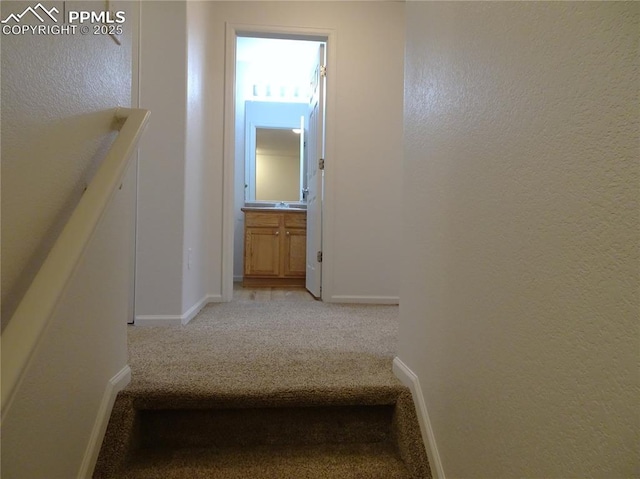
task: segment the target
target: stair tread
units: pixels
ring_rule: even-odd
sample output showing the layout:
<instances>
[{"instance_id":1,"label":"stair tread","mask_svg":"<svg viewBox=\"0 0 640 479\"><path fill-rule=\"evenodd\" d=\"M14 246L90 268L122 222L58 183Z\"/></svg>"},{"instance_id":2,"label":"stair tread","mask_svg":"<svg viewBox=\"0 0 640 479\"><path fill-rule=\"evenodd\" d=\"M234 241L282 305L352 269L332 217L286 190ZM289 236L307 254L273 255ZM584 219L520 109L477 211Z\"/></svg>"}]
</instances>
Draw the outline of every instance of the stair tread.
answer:
<instances>
[{"instance_id":1,"label":"stair tread","mask_svg":"<svg viewBox=\"0 0 640 479\"><path fill-rule=\"evenodd\" d=\"M120 476L126 479L146 479L162 477L168 479L196 478L255 479L312 479L319 478L364 479L409 479L410 475L392 444L386 442L375 443L331 444L287 446L260 446L248 448L237 447L164 449L159 448L139 449L128 464L125 473Z\"/></svg>"}]
</instances>

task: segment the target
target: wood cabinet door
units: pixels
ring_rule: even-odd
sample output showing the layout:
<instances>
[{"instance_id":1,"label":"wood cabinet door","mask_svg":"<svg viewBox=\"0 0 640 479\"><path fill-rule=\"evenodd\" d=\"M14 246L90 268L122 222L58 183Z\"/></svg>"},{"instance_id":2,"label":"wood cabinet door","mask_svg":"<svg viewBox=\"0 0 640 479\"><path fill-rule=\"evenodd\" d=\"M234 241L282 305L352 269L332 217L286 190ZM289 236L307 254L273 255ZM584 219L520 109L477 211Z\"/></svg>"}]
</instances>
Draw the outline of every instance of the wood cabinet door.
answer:
<instances>
[{"instance_id":1,"label":"wood cabinet door","mask_svg":"<svg viewBox=\"0 0 640 479\"><path fill-rule=\"evenodd\" d=\"M280 276L280 228L247 227L245 237L245 260L244 271L245 275L254 276Z\"/></svg>"},{"instance_id":2,"label":"wood cabinet door","mask_svg":"<svg viewBox=\"0 0 640 479\"><path fill-rule=\"evenodd\" d=\"M284 254L283 276L290 277L306 277L306 230L299 228L286 228L284 239Z\"/></svg>"}]
</instances>

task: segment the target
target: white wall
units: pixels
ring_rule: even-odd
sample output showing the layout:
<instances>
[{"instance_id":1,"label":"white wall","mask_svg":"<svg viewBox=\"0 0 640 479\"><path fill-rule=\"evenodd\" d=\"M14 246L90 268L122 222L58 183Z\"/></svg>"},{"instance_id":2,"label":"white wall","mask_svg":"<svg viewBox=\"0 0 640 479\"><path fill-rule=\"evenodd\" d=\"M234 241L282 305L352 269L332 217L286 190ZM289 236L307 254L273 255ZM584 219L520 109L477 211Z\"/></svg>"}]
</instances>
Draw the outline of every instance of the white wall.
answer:
<instances>
[{"instance_id":1,"label":"white wall","mask_svg":"<svg viewBox=\"0 0 640 479\"><path fill-rule=\"evenodd\" d=\"M298 202L300 199L300 155L298 146L297 151L275 150L268 150L256 153L256 182L257 200L273 201L275 200L291 202Z\"/></svg>"},{"instance_id":2,"label":"white wall","mask_svg":"<svg viewBox=\"0 0 640 479\"><path fill-rule=\"evenodd\" d=\"M134 241L135 170L133 162L123 180L123 187L115 191L46 328L26 367L9 406L3 403L2 442L2 473L5 478L62 478L89 477L94 467L116 395L129 381L131 372L127 364L128 357L126 324L133 279L130 274Z\"/></svg>"},{"instance_id":3,"label":"white wall","mask_svg":"<svg viewBox=\"0 0 640 479\"><path fill-rule=\"evenodd\" d=\"M206 208L208 201L210 175L208 162L209 154L205 148L206 138L210 133L206 128L207 123L207 112L206 105L210 98L205 61L207 55L206 30L206 15L205 4L200 2L187 2L187 42L188 54L186 148L185 161L186 165L185 184L183 270L183 285L182 314L189 313L190 309L197 309L208 299L219 299L208 296L207 283L207 266L206 259L208 255L207 228L210 216Z\"/></svg>"},{"instance_id":4,"label":"white wall","mask_svg":"<svg viewBox=\"0 0 640 479\"><path fill-rule=\"evenodd\" d=\"M1 123L2 149L2 271L1 278L3 327L10 318L105 154L114 137L110 127L115 107L130 106L131 63L131 23L125 22L124 44L119 47L109 36L51 35L2 35L2 119ZM21 13L26 6L24 2L3 2L0 8L0 14L4 19L11 13ZM86 9L92 2L67 2L67 9ZM62 12L62 2L43 2L49 8L55 6Z\"/></svg>"},{"instance_id":5,"label":"white wall","mask_svg":"<svg viewBox=\"0 0 640 479\"><path fill-rule=\"evenodd\" d=\"M327 182L327 217L330 234L323 245L326 260L322 267L326 279L325 300L381 299L397 301L399 289L399 269L401 174L399 153L402 142L402 116L404 4L396 2L284 2L240 2L212 2L207 4L211 78L209 84L217 100L210 105L213 113L208 146L214 166L223 164L222 147L224 83L225 23L333 29L336 33L337 47L336 69L328 74L336 76L336 87L329 104L335 110L331 114L335 124L328 125ZM222 247L215 225L211 234L211 264L221 264ZM209 209L215 212L222 210L222 200L213 197ZM212 189L222 189L222 177L213 177Z\"/></svg>"},{"instance_id":6,"label":"white wall","mask_svg":"<svg viewBox=\"0 0 640 479\"><path fill-rule=\"evenodd\" d=\"M638 408L638 292L639 288L638 235L638 40L640 5L631 3L501 3L416 2L406 4L407 38L405 116L403 272L399 358L418 376L445 475L450 478L470 477L633 477L640 471Z\"/></svg>"},{"instance_id":7,"label":"white wall","mask_svg":"<svg viewBox=\"0 0 640 479\"><path fill-rule=\"evenodd\" d=\"M187 2L141 2L139 82L140 88L139 100L141 108L149 109L152 113L145 135L140 142L139 157L138 213L136 253L136 318L152 316L178 318L182 315L184 252L186 160L185 162L187 103ZM194 168L189 170L189 179L194 175ZM194 157L198 152L189 150ZM190 198L200 193L196 192Z\"/></svg>"},{"instance_id":8,"label":"white wall","mask_svg":"<svg viewBox=\"0 0 640 479\"><path fill-rule=\"evenodd\" d=\"M206 2L142 2L140 38L140 106L152 110L152 116L140 149L136 285L136 323L143 324L188 322L206 302L220 300L221 266L210 260L211 243L220 244L222 212L210 209L209 204L221 201L222 193L215 180L222 176L221 167L212 160L209 142L218 133L210 129L212 113L216 111L215 93L210 86L210 79L216 75L207 61L210 46L207 42Z\"/></svg>"}]
</instances>

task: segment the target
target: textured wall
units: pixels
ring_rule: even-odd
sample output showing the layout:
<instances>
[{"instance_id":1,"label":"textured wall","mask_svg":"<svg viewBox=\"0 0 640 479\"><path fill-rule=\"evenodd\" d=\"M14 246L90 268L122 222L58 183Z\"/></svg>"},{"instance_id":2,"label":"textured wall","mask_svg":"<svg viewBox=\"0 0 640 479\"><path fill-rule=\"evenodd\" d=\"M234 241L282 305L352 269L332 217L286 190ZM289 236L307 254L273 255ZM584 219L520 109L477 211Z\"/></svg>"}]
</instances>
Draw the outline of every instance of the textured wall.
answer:
<instances>
[{"instance_id":1,"label":"textured wall","mask_svg":"<svg viewBox=\"0 0 640 479\"><path fill-rule=\"evenodd\" d=\"M109 36L79 35L60 36L46 35L2 35L1 49L2 57L1 111L2 197L2 322L6 324L73 209L114 137L110 129L114 107L130 105L131 62L131 26L124 22L123 46L118 46ZM25 8L25 2L3 2L0 7L0 17L5 18L11 13L21 13ZM67 9L86 9L92 2L66 2ZM55 6L62 12L64 2L42 2L49 8Z\"/></svg>"},{"instance_id":2,"label":"textured wall","mask_svg":"<svg viewBox=\"0 0 640 479\"><path fill-rule=\"evenodd\" d=\"M407 3L407 35L405 81L404 256L399 356L419 377L446 477L635 477L640 473L638 407L639 329L638 144L638 41L640 5L636 3L494 3Z\"/></svg>"},{"instance_id":3,"label":"textured wall","mask_svg":"<svg viewBox=\"0 0 640 479\"><path fill-rule=\"evenodd\" d=\"M115 136L110 127L116 106L129 106L131 87L131 40L136 27L129 6L118 2L117 9L125 9L127 13L119 46L109 36L79 35L66 36L2 35L1 135L2 141L2 320L6 323L73 210ZM88 445L99 414L108 381L127 365L126 322L132 287L131 269L134 231L135 167L132 163L123 181L122 189L116 190L61 298L16 390L14 399L2 422L2 474L6 478L77 477L85 458L89 467ZM0 17L21 12L34 2L4 2L0 3ZM66 1L67 10L101 9L103 3ZM55 6L62 13L64 2L42 2L49 8ZM22 22L35 22L28 15Z\"/></svg>"}]
</instances>

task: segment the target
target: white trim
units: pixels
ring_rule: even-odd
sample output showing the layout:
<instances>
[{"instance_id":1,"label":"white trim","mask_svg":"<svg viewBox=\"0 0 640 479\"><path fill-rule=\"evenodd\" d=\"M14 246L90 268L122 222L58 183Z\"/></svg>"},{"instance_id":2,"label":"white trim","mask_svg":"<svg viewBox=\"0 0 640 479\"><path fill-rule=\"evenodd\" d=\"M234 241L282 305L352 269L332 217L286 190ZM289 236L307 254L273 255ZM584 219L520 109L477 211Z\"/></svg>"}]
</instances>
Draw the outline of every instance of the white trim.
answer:
<instances>
[{"instance_id":1,"label":"white trim","mask_svg":"<svg viewBox=\"0 0 640 479\"><path fill-rule=\"evenodd\" d=\"M178 326L182 324L181 316L175 315L137 315L134 322L134 326Z\"/></svg>"},{"instance_id":2,"label":"white trim","mask_svg":"<svg viewBox=\"0 0 640 479\"><path fill-rule=\"evenodd\" d=\"M289 25L260 25L225 22L225 78L223 152L223 205L221 267L222 301L231 301L233 294L234 224L234 182L235 160L235 53L236 37L239 34L263 35L267 37L286 37L314 39L327 42L327 70L332 73L327 74L327 89L325 119L325 157L331 160L324 172L325 179L323 203L322 248L325 256L322 267L322 297L331 297L333 268L332 266L334 205L333 200L333 166L331 162L335 157L335 126L336 122L335 111L338 73L337 66L337 30L330 28L320 28Z\"/></svg>"},{"instance_id":3,"label":"white trim","mask_svg":"<svg viewBox=\"0 0 640 479\"><path fill-rule=\"evenodd\" d=\"M219 303L224 302L224 300L220 294L210 294L208 295L207 296L207 303L204 305L211 303Z\"/></svg>"},{"instance_id":4,"label":"white trim","mask_svg":"<svg viewBox=\"0 0 640 479\"><path fill-rule=\"evenodd\" d=\"M336 197L335 188L338 176L337 172L339 163L336 152L336 127L338 120L335 114L337 110L338 85L339 71L337 67L338 53L338 37L337 30L327 30L326 56L327 62L327 71L325 97L325 148L324 155L326 162L324 170L324 176L322 204L322 245L323 257L321 279L322 289L321 293L322 299L333 296L334 264L334 226L336 215L335 203L334 198Z\"/></svg>"},{"instance_id":5,"label":"white trim","mask_svg":"<svg viewBox=\"0 0 640 479\"><path fill-rule=\"evenodd\" d=\"M185 325L191 321L200 311L205 306L210 303L222 302L223 300L221 294L211 294L205 296L182 315L139 315L135 317L134 326L176 326Z\"/></svg>"},{"instance_id":6,"label":"white trim","mask_svg":"<svg viewBox=\"0 0 640 479\"><path fill-rule=\"evenodd\" d=\"M188 323L198 314L203 307L210 303L215 302L221 302L222 300L221 295L205 295L200 301L195 304L186 312L180 318L182 326Z\"/></svg>"},{"instance_id":7,"label":"white trim","mask_svg":"<svg viewBox=\"0 0 640 479\"><path fill-rule=\"evenodd\" d=\"M346 295L334 295L324 301L338 303L349 303L372 304L398 305L401 299L397 296L368 296Z\"/></svg>"},{"instance_id":8,"label":"white trim","mask_svg":"<svg viewBox=\"0 0 640 479\"><path fill-rule=\"evenodd\" d=\"M445 479L445 476L440 457L438 451L434 434L428 414L424 398L417 375L399 358L395 357L393 363L393 371L395 375L404 385L410 389L412 394L423 440L427 453L432 474L434 479Z\"/></svg>"},{"instance_id":9,"label":"white trim","mask_svg":"<svg viewBox=\"0 0 640 479\"><path fill-rule=\"evenodd\" d=\"M181 325L185 325L193 319L208 302L208 298L209 297L205 296L182 315L181 320Z\"/></svg>"},{"instance_id":10,"label":"white trim","mask_svg":"<svg viewBox=\"0 0 640 479\"><path fill-rule=\"evenodd\" d=\"M131 380L131 368L127 365L109 380L105 389L96 417L80 468L77 478L82 479L91 477L97 461L99 453L106 431L116 397L118 393L128 385Z\"/></svg>"},{"instance_id":11,"label":"white trim","mask_svg":"<svg viewBox=\"0 0 640 479\"><path fill-rule=\"evenodd\" d=\"M138 232L138 217L139 171L139 154L140 148L137 147L131 161L133 165L135 178L134 195L134 230L131 271L131 276L132 280L130 289L129 308L127 319L127 324L131 324L135 319L136 278L137 270L137 263L136 259ZM131 104L132 108L140 108L140 57L141 23L141 6L139 2L131 8L135 18L135 22L133 22L132 49L132 54L131 65L132 69L131 84Z\"/></svg>"},{"instance_id":12,"label":"white trim","mask_svg":"<svg viewBox=\"0 0 640 479\"><path fill-rule=\"evenodd\" d=\"M233 274L235 217L234 206L235 199L234 194L235 184L234 180L235 168L235 87L236 80L235 75L236 52L235 47L236 28L227 22L225 26L226 43L225 48L225 86L223 132L223 190L222 213L221 284L222 300L231 302L233 294Z\"/></svg>"}]
</instances>

